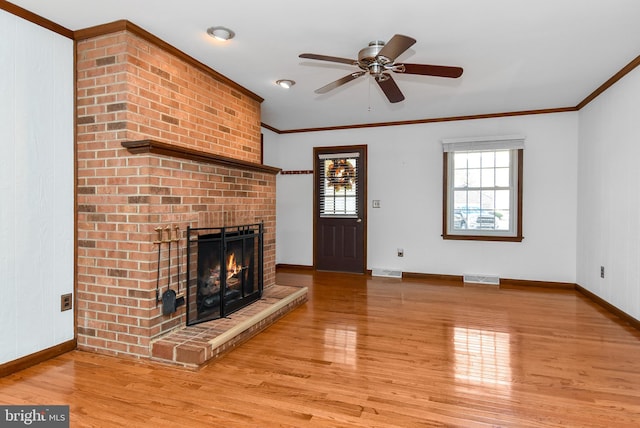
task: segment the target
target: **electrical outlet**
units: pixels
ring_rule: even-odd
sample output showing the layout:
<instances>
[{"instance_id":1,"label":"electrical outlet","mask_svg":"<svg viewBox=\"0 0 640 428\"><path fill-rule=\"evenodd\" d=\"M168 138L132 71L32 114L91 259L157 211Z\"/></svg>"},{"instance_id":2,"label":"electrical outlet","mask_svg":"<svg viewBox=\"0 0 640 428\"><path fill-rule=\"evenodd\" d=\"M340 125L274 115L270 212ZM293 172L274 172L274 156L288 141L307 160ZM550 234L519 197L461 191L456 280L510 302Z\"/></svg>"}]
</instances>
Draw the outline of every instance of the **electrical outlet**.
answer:
<instances>
[{"instance_id":1,"label":"electrical outlet","mask_svg":"<svg viewBox=\"0 0 640 428\"><path fill-rule=\"evenodd\" d=\"M404 257L404 250L402 248L398 248L397 251L397 256L400 257Z\"/></svg>"},{"instance_id":2,"label":"electrical outlet","mask_svg":"<svg viewBox=\"0 0 640 428\"><path fill-rule=\"evenodd\" d=\"M65 294L61 295L61 311L66 311L72 309L72 293L67 293L69 294Z\"/></svg>"},{"instance_id":3,"label":"electrical outlet","mask_svg":"<svg viewBox=\"0 0 640 428\"><path fill-rule=\"evenodd\" d=\"M605 278L605 270L604 266L600 266L600 276L601 278Z\"/></svg>"},{"instance_id":4,"label":"electrical outlet","mask_svg":"<svg viewBox=\"0 0 640 428\"><path fill-rule=\"evenodd\" d=\"M380 200L373 200L372 203L372 208L379 208L381 207Z\"/></svg>"}]
</instances>

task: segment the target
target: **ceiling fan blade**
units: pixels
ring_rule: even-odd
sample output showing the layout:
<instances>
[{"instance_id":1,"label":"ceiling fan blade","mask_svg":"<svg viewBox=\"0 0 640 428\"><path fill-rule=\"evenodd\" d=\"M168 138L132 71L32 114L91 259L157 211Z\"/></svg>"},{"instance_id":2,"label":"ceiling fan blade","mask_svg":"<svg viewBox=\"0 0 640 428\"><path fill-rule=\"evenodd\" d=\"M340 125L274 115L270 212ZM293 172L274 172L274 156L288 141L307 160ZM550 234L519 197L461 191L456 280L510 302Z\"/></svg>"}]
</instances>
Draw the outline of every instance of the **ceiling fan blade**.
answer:
<instances>
[{"instance_id":1,"label":"ceiling fan blade","mask_svg":"<svg viewBox=\"0 0 640 428\"><path fill-rule=\"evenodd\" d=\"M405 63L403 64L396 64L398 68L404 67L404 73L409 74L427 75L434 76L452 78L459 78L463 73L463 69L459 67L419 64L409 64ZM401 70L396 72L402 72Z\"/></svg>"},{"instance_id":2,"label":"ceiling fan blade","mask_svg":"<svg viewBox=\"0 0 640 428\"><path fill-rule=\"evenodd\" d=\"M385 44L378 54L378 56L383 56L387 58L392 62L401 54L411 47L412 45L416 43L416 40L410 37L402 35L396 34Z\"/></svg>"},{"instance_id":3,"label":"ceiling fan blade","mask_svg":"<svg viewBox=\"0 0 640 428\"><path fill-rule=\"evenodd\" d=\"M338 57L321 55L309 53L304 53L299 55L299 58L319 60L333 62L342 63L352 65L357 65L357 61L352 59Z\"/></svg>"},{"instance_id":4,"label":"ceiling fan blade","mask_svg":"<svg viewBox=\"0 0 640 428\"><path fill-rule=\"evenodd\" d=\"M376 78L376 81L391 103L396 103L404 100L405 98L394 80L389 74L383 74L389 78L383 80Z\"/></svg>"},{"instance_id":5,"label":"ceiling fan blade","mask_svg":"<svg viewBox=\"0 0 640 428\"><path fill-rule=\"evenodd\" d=\"M313 91L318 94L323 94L328 92L353 80L365 74L364 70L363 71L355 72L345 76L342 78L328 84L320 88Z\"/></svg>"}]
</instances>

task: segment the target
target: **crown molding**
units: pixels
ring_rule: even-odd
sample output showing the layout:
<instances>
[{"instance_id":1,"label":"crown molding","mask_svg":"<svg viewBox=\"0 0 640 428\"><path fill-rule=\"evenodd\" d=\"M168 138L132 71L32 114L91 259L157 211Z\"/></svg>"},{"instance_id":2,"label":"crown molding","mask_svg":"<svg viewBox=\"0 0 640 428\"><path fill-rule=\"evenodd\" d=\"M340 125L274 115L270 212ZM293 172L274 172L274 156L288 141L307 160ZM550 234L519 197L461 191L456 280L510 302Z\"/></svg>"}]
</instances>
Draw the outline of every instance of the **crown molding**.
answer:
<instances>
[{"instance_id":1,"label":"crown molding","mask_svg":"<svg viewBox=\"0 0 640 428\"><path fill-rule=\"evenodd\" d=\"M579 110L575 107L562 107L556 108L510 112L481 114L475 115L459 116L436 118L430 118L402 121L384 122L360 124L313 128L307 128L286 130L282 130L263 124L262 126L278 134L285 134L342 130L379 127L411 125L431 123L472 120L492 118L518 116L572 112Z\"/></svg>"},{"instance_id":2,"label":"crown molding","mask_svg":"<svg viewBox=\"0 0 640 428\"><path fill-rule=\"evenodd\" d=\"M73 39L73 31L43 17L4 0L0 0L0 9L4 10L14 15L24 19L37 25L52 31L70 39Z\"/></svg>"},{"instance_id":3,"label":"crown molding","mask_svg":"<svg viewBox=\"0 0 640 428\"><path fill-rule=\"evenodd\" d=\"M628 64L594 91L576 106L577 110L580 110L596 98L603 93L626 75L636 68L640 63L640 54Z\"/></svg>"}]
</instances>

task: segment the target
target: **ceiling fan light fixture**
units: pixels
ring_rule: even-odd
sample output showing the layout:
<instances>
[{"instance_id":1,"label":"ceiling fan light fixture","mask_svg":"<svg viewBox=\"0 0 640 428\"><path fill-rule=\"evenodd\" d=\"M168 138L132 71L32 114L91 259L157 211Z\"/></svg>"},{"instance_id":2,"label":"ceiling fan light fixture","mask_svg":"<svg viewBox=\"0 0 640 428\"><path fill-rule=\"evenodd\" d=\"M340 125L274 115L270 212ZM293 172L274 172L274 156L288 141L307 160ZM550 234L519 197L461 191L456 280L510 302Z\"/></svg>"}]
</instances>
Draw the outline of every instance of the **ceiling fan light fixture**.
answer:
<instances>
[{"instance_id":1,"label":"ceiling fan light fixture","mask_svg":"<svg viewBox=\"0 0 640 428\"><path fill-rule=\"evenodd\" d=\"M235 33L231 30L225 27L221 26L214 26L216 27L211 27L207 29L207 33L212 37L218 40L222 41L226 41L231 39L235 37Z\"/></svg>"},{"instance_id":2,"label":"ceiling fan light fixture","mask_svg":"<svg viewBox=\"0 0 640 428\"><path fill-rule=\"evenodd\" d=\"M383 66L376 62L373 63L368 66L368 67L370 74L374 75L376 76L381 74L383 70Z\"/></svg>"},{"instance_id":3,"label":"ceiling fan light fixture","mask_svg":"<svg viewBox=\"0 0 640 428\"><path fill-rule=\"evenodd\" d=\"M280 79L282 80L277 80L276 83L279 86L285 89L289 89L291 86L295 85L295 81L287 79Z\"/></svg>"}]
</instances>

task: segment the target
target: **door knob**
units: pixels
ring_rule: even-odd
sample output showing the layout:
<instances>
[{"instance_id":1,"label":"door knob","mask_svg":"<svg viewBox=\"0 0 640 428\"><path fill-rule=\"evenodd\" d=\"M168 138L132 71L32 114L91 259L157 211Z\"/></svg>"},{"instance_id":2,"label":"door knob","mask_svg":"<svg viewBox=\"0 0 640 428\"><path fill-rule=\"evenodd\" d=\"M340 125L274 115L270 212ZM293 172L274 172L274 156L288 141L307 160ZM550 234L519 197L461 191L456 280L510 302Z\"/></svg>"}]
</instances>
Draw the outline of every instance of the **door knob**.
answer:
<instances>
[{"instance_id":1,"label":"door knob","mask_svg":"<svg viewBox=\"0 0 640 428\"><path fill-rule=\"evenodd\" d=\"M362 221L363 220L359 218L355 221L358 223L361 223Z\"/></svg>"}]
</instances>

